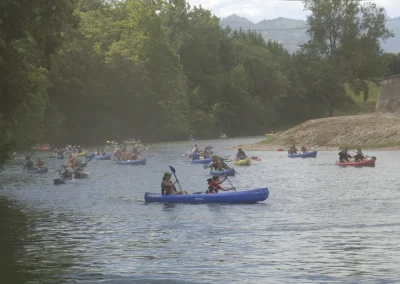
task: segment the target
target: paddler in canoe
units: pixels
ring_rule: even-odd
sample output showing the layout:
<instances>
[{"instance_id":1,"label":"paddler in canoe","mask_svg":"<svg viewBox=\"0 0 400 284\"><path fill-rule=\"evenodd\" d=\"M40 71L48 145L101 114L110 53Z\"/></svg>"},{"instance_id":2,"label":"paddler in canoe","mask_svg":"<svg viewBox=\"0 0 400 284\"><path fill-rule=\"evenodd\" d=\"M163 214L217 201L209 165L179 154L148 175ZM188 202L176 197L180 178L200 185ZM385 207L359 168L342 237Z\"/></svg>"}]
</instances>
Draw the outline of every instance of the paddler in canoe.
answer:
<instances>
[{"instance_id":1,"label":"paddler in canoe","mask_svg":"<svg viewBox=\"0 0 400 284\"><path fill-rule=\"evenodd\" d=\"M134 152L134 151L130 154L129 159L129 160L133 161L134 160L139 160L140 159L137 153L138 152Z\"/></svg>"},{"instance_id":2,"label":"paddler in canoe","mask_svg":"<svg viewBox=\"0 0 400 284\"><path fill-rule=\"evenodd\" d=\"M76 150L77 154L79 154L83 153L83 148L82 150L81 146L78 146Z\"/></svg>"},{"instance_id":3,"label":"paddler in canoe","mask_svg":"<svg viewBox=\"0 0 400 284\"><path fill-rule=\"evenodd\" d=\"M353 158L352 156L348 154L348 150L347 148L338 153L339 157L339 161L342 163L346 161L347 162L349 162L349 159Z\"/></svg>"},{"instance_id":4,"label":"paddler in canoe","mask_svg":"<svg viewBox=\"0 0 400 284\"><path fill-rule=\"evenodd\" d=\"M197 144L195 144L192 150L192 153L199 153L200 151L200 150Z\"/></svg>"},{"instance_id":5,"label":"paddler in canoe","mask_svg":"<svg viewBox=\"0 0 400 284\"><path fill-rule=\"evenodd\" d=\"M66 169L61 169L59 172L60 176L59 179L64 181L73 180L74 178L74 176L75 170L74 170L71 168L64 168Z\"/></svg>"},{"instance_id":6,"label":"paddler in canoe","mask_svg":"<svg viewBox=\"0 0 400 284\"><path fill-rule=\"evenodd\" d=\"M32 161L31 156L26 156L25 161L26 159L26 162L24 166L23 171L25 171L25 169L30 170L34 170L35 168L34 162Z\"/></svg>"},{"instance_id":7,"label":"paddler in canoe","mask_svg":"<svg viewBox=\"0 0 400 284\"><path fill-rule=\"evenodd\" d=\"M41 169L41 168L45 167L45 165L44 161L41 160L41 157L37 157L36 163L36 167L37 169Z\"/></svg>"},{"instance_id":8,"label":"paddler in canoe","mask_svg":"<svg viewBox=\"0 0 400 284\"><path fill-rule=\"evenodd\" d=\"M308 149L304 146L302 146L301 151L303 153L308 153Z\"/></svg>"},{"instance_id":9,"label":"paddler in canoe","mask_svg":"<svg viewBox=\"0 0 400 284\"><path fill-rule=\"evenodd\" d=\"M171 178L172 174L168 172L165 172L163 177L163 181L161 183L161 191L162 195L179 195L188 194L188 192L183 190L184 191L177 191L175 187L175 184L178 183L178 179L174 182L171 181Z\"/></svg>"},{"instance_id":10,"label":"paddler in canoe","mask_svg":"<svg viewBox=\"0 0 400 284\"><path fill-rule=\"evenodd\" d=\"M218 193L219 190L226 191L228 191L233 189L235 188L230 188L226 189L220 186L226 179L227 181L227 177L226 177L221 181L220 182L219 176L213 176L213 178L210 178L207 180L208 184L208 190L205 192L208 194L214 194Z\"/></svg>"},{"instance_id":11,"label":"paddler in canoe","mask_svg":"<svg viewBox=\"0 0 400 284\"><path fill-rule=\"evenodd\" d=\"M244 151L243 152L242 148L239 148L237 153L236 156L236 161L244 160L248 158Z\"/></svg>"},{"instance_id":12,"label":"paddler in canoe","mask_svg":"<svg viewBox=\"0 0 400 284\"><path fill-rule=\"evenodd\" d=\"M75 156L71 153L71 155L70 153L67 161L66 164L67 167L73 168L76 167L77 163L77 160Z\"/></svg>"},{"instance_id":13,"label":"paddler in canoe","mask_svg":"<svg viewBox=\"0 0 400 284\"><path fill-rule=\"evenodd\" d=\"M213 150L212 152L213 147L209 145L205 147L204 150L205 155L209 156L213 154Z\"/></svg>"},{"instance_id":14,"label":"paddler in canoe","mask_svg":"<svg viewBox=\"0 0 400 284\"><path fill-rule=\"evenodd\" d=\"M293 154L297 154L297 149L294 143L293 146L291 146L288 152L288 154L291 154L289 155Z\"/></svg>"},{"instance_id":15,"label":"paddler in canoe","mask_svg":"<svg viewBox=\"0 0 400 284\"><path fill-rule=\"evenodd\" d=\"M225 163L225 159L215 155L212 156L213 160L207 167L215 171L219 171L228 170L231 168Z\"/></svg>"},{"instance_id":16,"label":"paddler in canoe","mask_svg":"<svg viewBox=\"0 0 400 284\"><path fill-rule=\"evenodd\" d=\"M358 162L362 161L366 158L363 154L361 148L358 148L357 151L356 155L354 157L355 161Z\"/></svg>"}]
</instances>

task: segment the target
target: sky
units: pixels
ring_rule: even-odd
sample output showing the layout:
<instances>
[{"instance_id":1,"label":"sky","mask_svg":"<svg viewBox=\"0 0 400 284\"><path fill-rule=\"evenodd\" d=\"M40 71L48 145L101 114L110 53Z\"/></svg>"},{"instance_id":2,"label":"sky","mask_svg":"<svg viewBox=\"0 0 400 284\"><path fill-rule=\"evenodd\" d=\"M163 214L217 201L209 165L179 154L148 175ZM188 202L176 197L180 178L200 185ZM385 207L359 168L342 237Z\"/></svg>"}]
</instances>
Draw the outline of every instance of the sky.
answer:
<instances>
[{"instance_id":1,"label":"sky","mask_svg":"<svg viewBox=\"0 0 400 284\"><path fill-rule=\"evenodd\" d=\"M303 8L303 3L300 1L269 0L187 0L193 6L197 6L201 5L203 8L211 10L216 15L221 18L234 14L244 17L254 22L258 22L264 19L272 19L280 17L299 19L306 19L306 13ZM370 1L373 2L380 6L385 8L389 17L396 17L400 16L400 0L374 0Z\"/></svg>"}]
</instances>

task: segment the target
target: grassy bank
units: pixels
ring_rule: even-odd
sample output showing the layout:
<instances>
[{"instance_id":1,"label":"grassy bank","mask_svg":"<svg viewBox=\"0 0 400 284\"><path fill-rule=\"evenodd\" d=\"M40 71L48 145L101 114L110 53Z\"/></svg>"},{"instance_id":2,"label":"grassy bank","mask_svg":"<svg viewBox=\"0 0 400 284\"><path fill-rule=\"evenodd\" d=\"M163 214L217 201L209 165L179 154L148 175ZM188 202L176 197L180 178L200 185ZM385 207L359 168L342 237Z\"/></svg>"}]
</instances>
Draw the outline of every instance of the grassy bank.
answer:
<instances>
[{"instance_id":1,"label":"grassy bank","mask_svg":"<svg viewBox=\"0 0 400 284\"><path fill-rule=\"evenodd\" d=\"M339 109L335 111L334 116L345 116L365 114L374 113L379 94L379 87L374 83L369 83L369 96L368 100L364 103L364 97L363 93L357 95L348 87L346 87L346 91L348 96L353 102L353 104L347 103Z\"/></svg>"}]
</instances>

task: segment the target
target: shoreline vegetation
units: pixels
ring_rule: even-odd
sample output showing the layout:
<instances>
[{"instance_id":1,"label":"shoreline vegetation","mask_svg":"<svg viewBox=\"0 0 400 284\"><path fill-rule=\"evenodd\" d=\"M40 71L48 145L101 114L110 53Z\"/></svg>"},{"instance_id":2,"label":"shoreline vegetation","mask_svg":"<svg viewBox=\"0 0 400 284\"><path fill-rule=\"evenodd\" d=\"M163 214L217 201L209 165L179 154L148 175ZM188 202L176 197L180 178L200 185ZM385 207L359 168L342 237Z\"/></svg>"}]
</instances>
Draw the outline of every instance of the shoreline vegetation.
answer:
<instances>
[{"instance_id":1,"label":"shoreline vegetation","mask_svg":"<svg viewBox=\"0 0 400 284\"><path fill-rule=\"evenodd\" d=\"M325 151L334 151L345 148L354 149L361 147L362 149L385 150L400 150L400 117L389 114L367 114L369 115L346 116L327 118L309 120L301 124L287 130L268 137L264 140L255 144L239 145L234 148L241 148L246 151L276 151L281 148L286 151L294 143L299 150L303 146L309 147L310 150Z\"/></svg>"},{"instance_id":2,"label":"shoreline vegetation","mask_svg":"<svg viewBox=\"0 0 400 284\"><path fill-rule=\"evenodd\" d=\"M133 136L146 143L153 141L178 141L189 136L211 138L222 132L230 136L246 136L270 130L276 130L315 118L368 113L374 110L373 98L378 94L378 79L400 73L400 54L382 52L380 43L395 36L388 28L385 11L372 3L365 4L358 0L348 6L348 1L340 0L334 5L328 5L323 1L302 1L304 9L309 12L307 18L309 41L300 43L297 53L291 53L279 42L267 40L257 31L223 27L219 18L210 11L199 6L191 6L188 1L94 0L48 0L49 5L42 5L42 1L23 1L17 6L15 1L6 1L0 5L2 11L14 11L0 16L0 23L13 23L0 25L0 84L3 88L0 93L0 166L10 159L14 151L44 142L56 147L67 144L80 145L94 145L109 139L121 140L128 136Z\"/></svg>"}]
</instances>

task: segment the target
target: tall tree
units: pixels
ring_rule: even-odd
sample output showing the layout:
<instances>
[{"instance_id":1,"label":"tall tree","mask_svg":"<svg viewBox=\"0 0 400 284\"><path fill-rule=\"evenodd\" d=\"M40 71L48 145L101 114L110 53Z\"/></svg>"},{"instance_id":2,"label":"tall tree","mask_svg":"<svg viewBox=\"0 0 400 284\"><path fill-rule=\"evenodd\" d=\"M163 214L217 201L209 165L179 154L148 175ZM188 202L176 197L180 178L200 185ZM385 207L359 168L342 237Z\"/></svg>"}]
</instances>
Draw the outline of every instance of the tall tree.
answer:
<instances>
[{"instance_id":1,"label":"tall tree","mask_svg":"<svg viewBox=\"0 0 400 284\"><path fill-rule=\"evenodd\" d=\"M26 146L40 139L44 128L44 115L48 101L46 91L48 85L47 72L51 64L51 57L60 47L63 41L63 33L67 28L72 27L77 23L74 14L74 8L75 0L40 0L22 1L24 0L0 1L0 86L0 119L6 121L2 130L7 132L7 126L20 146ZM0 131L0 137L7 134Z\"/></svg>"},{"instance_id":2,"label":"tall tree","mask_svg":"<svg viewBox=\"0 0 400 284\"><path fill-rule=\"evenodd\" d=\"M324 77L329 81L330 89L324 89L322 95L325 99L330 117L334 111L346 98L344 92L344 85L347 83L356 90L364 89L365 81L375 79L384 75L386 71L385 63L379 60L382 53L380 46L380 40L384 40L394 35L385 26L386 19L383 8L379 8L373 3L362 4L360 0L304 0L305 9L312 13L306 18L309 25L308 33L311 37L310 41L303 46L303 52L311 53L324 64L331 67L324 70Z\"/></svg>"}]
</instances>

